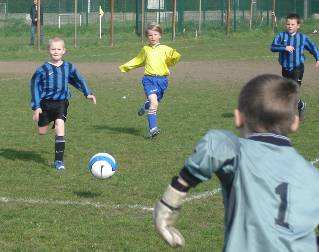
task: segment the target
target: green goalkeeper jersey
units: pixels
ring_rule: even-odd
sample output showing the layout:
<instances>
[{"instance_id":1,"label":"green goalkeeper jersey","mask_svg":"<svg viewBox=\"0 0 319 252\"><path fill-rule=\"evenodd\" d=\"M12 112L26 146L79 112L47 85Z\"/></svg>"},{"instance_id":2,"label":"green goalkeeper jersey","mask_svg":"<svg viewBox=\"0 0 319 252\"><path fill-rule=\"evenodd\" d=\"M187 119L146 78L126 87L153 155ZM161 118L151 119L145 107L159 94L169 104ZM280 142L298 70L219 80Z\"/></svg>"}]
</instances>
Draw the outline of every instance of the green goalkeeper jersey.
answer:
<instances>
[{"instance_id":1,"label":"green goalkeeper jersey","mask_svg":"<svg viewBox=\"0 0 319 252\"><path fill-rule=\"evenodd\" d=\"M185 162L185 169L193 176L201 181L211 179L214 173L219 179L221 184L225 209L225 234L224 251L237 252L282 252L286 251L303 252L317 252L315 229L319 223L319 171L309 162L302 157L291 145L290 140L286 137L269 133L252 134L247 138L240 138L227 131L213 130L207 133L198 143L193 154Z\"/></svg>"}]
</instances>

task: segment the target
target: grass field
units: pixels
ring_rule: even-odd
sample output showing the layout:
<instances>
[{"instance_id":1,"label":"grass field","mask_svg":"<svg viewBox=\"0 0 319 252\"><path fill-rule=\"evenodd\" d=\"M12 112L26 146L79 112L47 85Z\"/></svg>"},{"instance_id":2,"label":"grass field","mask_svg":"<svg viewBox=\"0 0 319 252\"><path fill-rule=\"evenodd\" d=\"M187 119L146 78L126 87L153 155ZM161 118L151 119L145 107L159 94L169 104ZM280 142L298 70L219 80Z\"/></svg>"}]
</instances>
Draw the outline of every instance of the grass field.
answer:
<instances>
[{"instance_id":1,"label":"grass field","mask_svg":"<svg viewBox=\"0 0 319 252\"><path fill-rule=\"evenodd\" d=\"M3 90L0 94L0 105L2 110L0 151L1 177L0 202L1 211L0 240L0 250L5 251L170 251L169 247L156 235L152 223L152 207L162 194L172 177L178 173L186 157L191 153L195 143L208 129L215 128L233 129L232 112L236 105L238 92L243 84L251 77L261 73L281 73L276 58L268 50L273 34L241 34L226 38L220 34L214 38L205 37L199 40L185 38L169 44L181 51L184 60L172 71L169 88L159 109L159 124L163 132L153 141L146 139L147 127L145 118L137 117L136 112L143 99L142 88L138 85L143 71L137 70L125 75L118 72L117 66L137 53L140 45L136 42L125 41L112 49L99 44L77 49L71 49L67 58L77 64L88 80L97 97L97 105L90 104L78 91L72 89L73 97L70 102L67 130L65 162L66 170L58 173L51 167L54 151L53 131L43 138L37 135L35 126L31 119L32 113L29 107L29 80L37 65L46 58L46 54L25 46L15 51L9 46L12 37L3 40L4 45L0 54L0 84ZM189 200L184 206L177 226L186 238L185 251L220 251L223 243L223 206L218 181L215 177L212 181L200 185L191 192ZM308 103L308 112L298 134L291 135L295 148L309 160L314 160L319 156L318 123L318 75L309 56L301 95ZM87 162L94 153L107 152L113 155L119 163L119 170L112 178L105 180L94 179L86 169Z\"/></svg>"}]
</instances>

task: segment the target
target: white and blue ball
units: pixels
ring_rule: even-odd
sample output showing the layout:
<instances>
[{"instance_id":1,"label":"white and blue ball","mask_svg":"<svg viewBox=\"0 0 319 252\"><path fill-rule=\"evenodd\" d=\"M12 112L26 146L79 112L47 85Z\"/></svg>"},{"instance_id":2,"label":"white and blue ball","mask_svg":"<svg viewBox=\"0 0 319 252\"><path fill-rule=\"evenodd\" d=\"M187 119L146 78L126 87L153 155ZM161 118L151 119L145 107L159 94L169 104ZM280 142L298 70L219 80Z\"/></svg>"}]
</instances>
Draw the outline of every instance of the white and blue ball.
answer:
<instances>
[{"instance_id":1,"label":"white and blue ball","mask_svg":"<svg viewBox=\"0 0 319 252\"><path fill-rule=\"evenodd\" d=\"M99 153L92 156L92 157L89 161L88 165L88 169L94 177L101 179L103 179L111 177L116 171L118 167L118 165L114 157L107 153Z\"/></svg>"}]
</instances>

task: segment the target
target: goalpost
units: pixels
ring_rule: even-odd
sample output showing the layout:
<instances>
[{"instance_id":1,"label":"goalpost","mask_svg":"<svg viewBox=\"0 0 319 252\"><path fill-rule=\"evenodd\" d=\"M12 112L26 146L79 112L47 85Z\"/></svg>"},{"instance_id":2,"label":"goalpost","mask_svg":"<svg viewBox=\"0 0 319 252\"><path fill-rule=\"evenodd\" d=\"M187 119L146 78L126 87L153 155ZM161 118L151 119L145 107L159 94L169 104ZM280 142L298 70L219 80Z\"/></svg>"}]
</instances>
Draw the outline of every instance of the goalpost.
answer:
<instances>
[{"instance_id":1,"label":"goalpost","mask_svg":"<svg viewBox=\"0 0 319 252\"><path fill-rule=\"evenodd\" d=\"M41 49L41 45L40 41L41 37L40 38L41 30L41 0L38 0L37 7L37 47L39 52Z\"/></svg>"},{"instance_id":2,"label":"goalpost","mask_svg":"<svg viewBox=\"0 0 319 252\"><path fill-rule=\"evenodd\" d=\"M7 3L0 3L0 20L2 21L6 20L7 14Z\"/></svg>"},{"instance_id":3,"label":"goalpost","mask_svg":"<svg viewBox=\"0 0 319 252\"><path fill-rule=\"evenodd\" d=\"M7 3L0 3L0 14L2 15L6 15L7 13Z\"/></svg>"},{"instance_id":4,"label":"goalpost","mask_svg":"<svg viewBox=\"0 0 319 252\"><path fill-rule=\"evenodd\" d=\"M58 15L58 28L61 29L61 26L65 24L69 24L74 22L74 13L61 13L59 14ZM78 15L79 21L79 26L82 26L82 14L80 13L76 14Z\"/></svg>"},{"instance_id":5,"label":"goalpost","mask_svg":"<svg viewBox=\"0 0 319 252\"><path fill-rule=\"evenodd\" d=\"M252 24L255 13L256 12L257 0L251 0L250 5L250 15L249 24L249 28L252 29Z\"/></svg>"}]
</instances>

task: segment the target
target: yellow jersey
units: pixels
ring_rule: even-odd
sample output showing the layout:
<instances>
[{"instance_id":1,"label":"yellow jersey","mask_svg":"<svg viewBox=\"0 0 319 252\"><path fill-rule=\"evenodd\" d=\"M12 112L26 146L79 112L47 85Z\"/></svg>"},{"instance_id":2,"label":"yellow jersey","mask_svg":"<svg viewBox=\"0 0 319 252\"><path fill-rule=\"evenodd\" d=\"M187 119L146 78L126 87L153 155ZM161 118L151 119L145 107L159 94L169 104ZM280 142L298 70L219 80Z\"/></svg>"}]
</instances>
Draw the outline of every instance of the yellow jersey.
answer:
<instances>
[{"instance_id":1,"label":"yellow jersey","mask_svg":"<svg viewBox=\"0 0 319 252\"><path fill-rule=\"evenodd\" d=\"M175 65L180 59L181 55L174 49L165 45L159 44L153 45L155 46L147 45L144 46L136 57L124 64L118 68L123 72L127 72L132 69L139 68L137 67L145 66L144 75L164 76L169 75L169 67Z\"/></svg>"}]
</instances>

